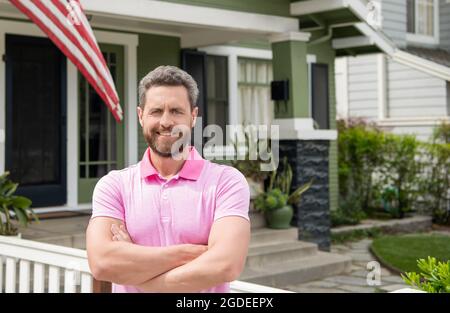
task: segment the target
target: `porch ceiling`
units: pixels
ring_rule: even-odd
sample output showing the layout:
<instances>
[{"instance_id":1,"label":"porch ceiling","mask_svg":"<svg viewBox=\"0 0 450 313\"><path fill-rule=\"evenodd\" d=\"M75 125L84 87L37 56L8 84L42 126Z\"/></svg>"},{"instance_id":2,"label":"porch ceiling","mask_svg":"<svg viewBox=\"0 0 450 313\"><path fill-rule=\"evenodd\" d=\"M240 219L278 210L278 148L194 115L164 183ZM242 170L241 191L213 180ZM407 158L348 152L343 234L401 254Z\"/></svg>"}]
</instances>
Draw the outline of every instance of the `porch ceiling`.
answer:
<instances>
[{"instance_id":1,"label":"porch ceiling","mask_svg":"<svg viewBox=\"0 0 450 313\"><path fill-rule=\"evenodd\" d=\"M197 47L230 43L245 40L267 38L271 35L293 31L298 31L299 23L297 18L241 12L236 11L150 0L108 0L107 4L102 0L81 0L83 7L88 15L92 15L91 24L95 27L116 30L125 30L138 32L157 33L180 37L182 48ZM0 0L0 16L24 19L24 15L20 12L6 0Z\"/></svg>"},{"instance_id":2,"label":"porch ceiling","mask_svg":"<svg viewBox=\"0 0 450 313\"><path fill-rule=\"evenodd\" d=\"M366 22L369 12L367 8L367 2L364 0L307 0L305 1L299 1L291 3L290 10L291 15L300 17L301 25L301 29L306 28L323 27L326 25L348 23Z\"/></svg>"},{"instance_id":3,"label":"porch ceiling","mask_svg":"<svg viewBox=\"0 0 450 313\"><path fill-rule=\"evenodd\" d=\"M343 56L382 52L386 53L390 55L395 51L395 44L390 40L379 30L370 24L373 22L369 20L371 13L368 8L368 2L365 0L304 0L291 3L290 14L300 18L300 31L315 31L326 30L334 48L337 56Z\"/></svg>"},{"instance_id":4,"label":"porch ceiling","mask_svg":"<svg viewBox=\"0 0 450 313\"><path fill-rule=\"evenodd\" d=\"M149 0L108 0L108 5L102 0L81 0L86 12L94 15L93 24L121 22L115 25L135 25L138 29L158 30L162 32L179 36L183 48L223 44L242 40L266 38L271 35L293 31L298 31L299 25L297 18L284 17L252 13L173 3L161 1Z\"/></svg>"}]
</instances>

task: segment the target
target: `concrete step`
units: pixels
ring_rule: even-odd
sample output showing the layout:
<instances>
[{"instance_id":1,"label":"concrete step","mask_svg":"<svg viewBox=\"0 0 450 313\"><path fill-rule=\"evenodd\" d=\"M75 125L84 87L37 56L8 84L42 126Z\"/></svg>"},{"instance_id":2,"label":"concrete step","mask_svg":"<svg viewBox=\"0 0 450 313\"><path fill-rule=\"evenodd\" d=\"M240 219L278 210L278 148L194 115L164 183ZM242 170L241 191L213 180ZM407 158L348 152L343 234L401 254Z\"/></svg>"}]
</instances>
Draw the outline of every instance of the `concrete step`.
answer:
<instances>
[{"instance_id":1,"label":"concrete step","mask_svg":"<svg viewBox=\"0 0 450 313\"><path fill-rule=\"evenodd\" d=\"M264 245L254 246L250 246L246 261L246 265L250 267L261 267L272 264L278 264L290 260L296 260L314 255L318 252L317 244L300 241L296 242L291 242L275 243Z\"/></svg>"},{"instance_id":2,"label":"concrete step","mask_svg":"<svg viewBox=\"0 0 450 313\"><path fill-rule=\"evenodd\" d=\"M251 234L251 239L250 246L257 246L270 244L284 242L297 242L298 233L298 229L294 227L287 229L280 229L282 230L265 228L252 229Z\"/></svg>"},{"instance_id":3,"label":"concrete step","mask_svg":"<svg viewBox=\"0 0 450 313\"><path fill-rule=\"evenodd\" d=\"M350 257L336 254L318 251L317 253L311 256L291 261L282 262L265 266L260 268L247 266L239 278L239 280L259 284L280 288L288 285L301 283L319 279L329 276L336 275L350 271L352 262Z\"/></svg>"}]
</instances>

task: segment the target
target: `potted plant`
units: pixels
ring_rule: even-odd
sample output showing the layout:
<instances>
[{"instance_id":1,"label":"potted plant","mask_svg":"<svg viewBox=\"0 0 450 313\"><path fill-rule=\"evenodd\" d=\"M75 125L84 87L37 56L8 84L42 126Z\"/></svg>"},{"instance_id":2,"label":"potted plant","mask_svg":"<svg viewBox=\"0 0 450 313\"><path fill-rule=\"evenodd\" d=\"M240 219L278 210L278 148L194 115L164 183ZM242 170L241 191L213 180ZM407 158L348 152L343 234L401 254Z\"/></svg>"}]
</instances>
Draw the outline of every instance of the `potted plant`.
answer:
<instances>
[{"instance_id":1,"label":"potted plant","mask_svg":"<svg viewBox=\"0 0 450 313\"><path fill-rule=\"evenodd\" d=\"M33 201L23 196L14 195L19 184L13 182L8 178L9 172L6 172L0 176L0 235L9 236L18 236L18 229L13 225L12 220L17 220L22 226L26 227L33 217L38 222L38 218L30 207Z\"/></svg>"},{"instance_id":2,"label":"potted plant","mask_svg":"<svg viewBox=\"0 0 450 313\"><path fill-rule=\"evenodd\" d=\"M261 164L267 163L267 161L262 160L260 154L256 149L261 146L262 140L258 138L253 142L249 135L246 131L244 134L245 138L244 145L245 153L243 157L239 157L239 146L237 141L232 142L236 155L236 159L231 160L231 165L240 171L245 177L249 185L250 193L250 198L254 199L260 194L264 192L264 182L268 177L270 172L264 171L261 170ZM267 140L265 140L265 144L268 144Z\"/></svg>"},{"instance_id":3,"label":"potted plant","mask_svg":"<svg viewBox=\"0 0 450 313\"><path fill-rule=\"evenodd\" d=\"M290 228L290 223L294 213L292 205L297 203L304 192L309 189L312 184L313 180L297 188L294 192L290 193L292 178L292 169L285 156L283 163L283 169L279 174L277 170L272 171L268 188L266 192L259 195L255 200L255 205L256 209L264 213L268 227L276 229L285 229Z\"/></svg>"}]
</instances>

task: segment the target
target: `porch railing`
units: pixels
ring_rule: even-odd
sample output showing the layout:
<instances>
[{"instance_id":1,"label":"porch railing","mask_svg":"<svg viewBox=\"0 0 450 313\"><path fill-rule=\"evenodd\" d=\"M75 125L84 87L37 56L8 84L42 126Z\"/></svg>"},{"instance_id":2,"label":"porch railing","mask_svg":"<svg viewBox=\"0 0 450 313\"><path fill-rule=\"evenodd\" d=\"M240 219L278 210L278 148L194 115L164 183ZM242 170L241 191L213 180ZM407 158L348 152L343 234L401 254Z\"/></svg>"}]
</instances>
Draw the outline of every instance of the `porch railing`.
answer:
<instances>
[{"instance_id":1,"label":"porch railing","mask_svg":"<svg viewBox=\"0 0 450 313\"><path fill-rule=\"evenodd\" d=\"M14 237L0 236L0 292L41 293L45 292L54 293L75 293L110 292L110 283L96 281L92 276L88 264L86 251L84 250L27 240ZM279 293L290 292L285 290L239 281L235 281L230 284L231 293Z\"/></svg>"}]
</instances>

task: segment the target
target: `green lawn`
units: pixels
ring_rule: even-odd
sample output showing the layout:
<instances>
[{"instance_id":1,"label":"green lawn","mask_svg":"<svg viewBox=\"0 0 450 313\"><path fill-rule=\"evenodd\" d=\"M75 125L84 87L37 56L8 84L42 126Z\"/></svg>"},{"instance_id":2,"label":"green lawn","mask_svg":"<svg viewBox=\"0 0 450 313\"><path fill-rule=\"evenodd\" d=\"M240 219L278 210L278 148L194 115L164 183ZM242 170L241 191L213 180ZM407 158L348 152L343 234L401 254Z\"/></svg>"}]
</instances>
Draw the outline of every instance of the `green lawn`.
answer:
<instances>
[{"instance_id":1,"label":"green lawn","mask_svg":"<svg viewBox=\"0 0 450 313\"><path fill-rule=\"evenodd\" d=\"M384 263L402 272L409 271L419 272L417 265L417 259L426 258L432 256L441 261L446 261L450 259L450 236L440 235L435 234L431 235L427 234L413 234L411 235L383 236L375 239L372 244L372 252Z\"/></svg>"}]
</instances>

